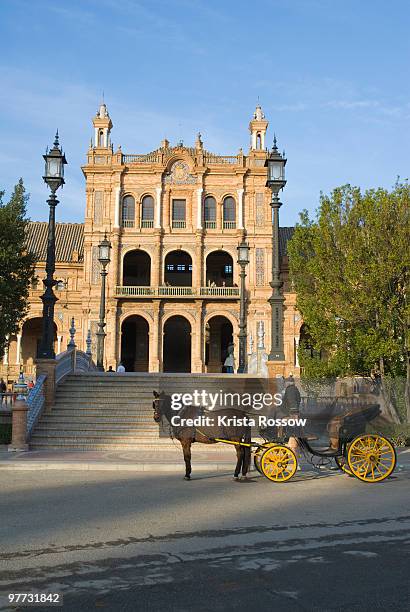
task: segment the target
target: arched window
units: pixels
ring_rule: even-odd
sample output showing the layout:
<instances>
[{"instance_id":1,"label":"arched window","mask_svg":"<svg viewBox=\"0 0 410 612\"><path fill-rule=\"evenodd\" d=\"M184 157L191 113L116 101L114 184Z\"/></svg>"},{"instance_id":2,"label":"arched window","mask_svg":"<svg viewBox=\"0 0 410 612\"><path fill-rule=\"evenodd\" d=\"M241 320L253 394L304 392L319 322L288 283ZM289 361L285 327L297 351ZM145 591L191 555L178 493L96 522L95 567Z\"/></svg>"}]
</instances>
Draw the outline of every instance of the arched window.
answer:
<instances>
[{"instance_id":1,"label":"arched window","mask_svg":"<svg viewBox=\"0 0 410 612\"><path fill-rule=\"evenodd\" d=\"M214 197L209 196L204 199L204 218L205 228L214 229L216 228L216 202Z\"/></svg>"},{"instance_id":2,"label":"arched window","mask_svg":"<svg viewBox=\"0 0 410 612\"><path fill-rule=\"evenodd\" d=\"M128 195L123 198L122 203L122 227L134 227L135 215L135 201L133 196Z\"/></svg>"},{"instance_id":3,"label":"arched window","mask_svg":"<svg viewBox=\"0 0 410 612\"><path fill-rule=\"evenodd\" d=\"M256 138L256 149L259 149L259 151L262 147L262 142L261 135L258 131Z\"/></svg>"},{"instance_id":4,"label":"arched window","mask_svg":"<svg viewBox=\"0 0 410 612\"><path fill-rule=\"evenodd\" d=\"M154 213L154 200L152 196L148 195L143 198L141 205L141 227L153 227Z\"/></svg>"},{"instance_id":5,"label":"arched window","mask_svg":"<svg viewBox=\"0 0 410 612\"><path fill-rule=\"evenodd\" d=\"M98 141L98 145L99 147L103 147L104 145L104 133L102 129L100 129L98 135L99 139Z\"/></svg>"},{"instance_id":6,"label":"arched window","mask_svg":"<svg viewBox=\"0 0 410 612\"><path fill-rule=\"evenodd\" d=\"M235 229L236 225L236 207L234 197L229 196L224 199L223 204L223 227L226 229Z\"/></svg>"}]
</instances>

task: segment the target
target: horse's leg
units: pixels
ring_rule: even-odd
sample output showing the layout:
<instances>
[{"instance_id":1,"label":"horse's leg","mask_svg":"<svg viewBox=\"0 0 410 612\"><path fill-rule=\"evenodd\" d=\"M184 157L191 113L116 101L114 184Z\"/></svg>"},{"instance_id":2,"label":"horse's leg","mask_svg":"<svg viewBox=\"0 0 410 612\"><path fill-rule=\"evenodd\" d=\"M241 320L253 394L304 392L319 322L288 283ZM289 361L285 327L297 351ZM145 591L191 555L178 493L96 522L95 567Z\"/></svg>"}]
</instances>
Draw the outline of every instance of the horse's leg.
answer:
<instances>
[{"instance_id":1,"label":"horse's leg","mask_svg":"<svg viewBox=\"0 0 410 612\"><path fill-rule=\"evenodd\" d=\"M191 470L191 442L190 438L185 440L181 440L181 444L183 449L184 458L186 471L185 472L185 480L190 480Z\"/></svg>"},{"instance_id":2,"label":"horse's leg","mask_svg":"<svg viewBox=\"0 0 410 612\"><path fill-rule=\"evenodd\" d=\"M239 476L243 462L243 447L239 445L236 445L235 448L237 456L237 463L235 469L234 476L234 480L238 481L239 480Z\"/></svg>"}]
</instances>

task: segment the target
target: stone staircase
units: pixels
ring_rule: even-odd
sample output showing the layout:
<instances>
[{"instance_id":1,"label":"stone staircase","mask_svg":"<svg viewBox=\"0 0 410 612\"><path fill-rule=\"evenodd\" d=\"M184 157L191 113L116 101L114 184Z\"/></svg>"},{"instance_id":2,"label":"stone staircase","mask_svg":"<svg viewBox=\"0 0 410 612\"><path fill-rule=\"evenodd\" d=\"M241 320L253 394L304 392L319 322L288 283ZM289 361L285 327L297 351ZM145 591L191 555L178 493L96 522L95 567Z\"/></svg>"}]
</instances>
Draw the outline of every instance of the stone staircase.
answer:
<instances>
[{"instance_id":1,"label":"stone staircase","mask_svg":"<svg viewBox=\"0 0 410 612\"><path fill-rule=\"evenodd\" d=\"M190 393L196 389L219 390L228 383L235 391L239 391L242 383L248 392L261 392L260 381L245 375L217 375L138 373L113 374L92 372L69 375L57 389L55 405L51 413L44 413L37 424L31 437L30 446L32 450L148 450L168 447L175 444L165 432L154 422L152 405L153 391L162 389L169 393Z\"/></svg>"}]
</instances>

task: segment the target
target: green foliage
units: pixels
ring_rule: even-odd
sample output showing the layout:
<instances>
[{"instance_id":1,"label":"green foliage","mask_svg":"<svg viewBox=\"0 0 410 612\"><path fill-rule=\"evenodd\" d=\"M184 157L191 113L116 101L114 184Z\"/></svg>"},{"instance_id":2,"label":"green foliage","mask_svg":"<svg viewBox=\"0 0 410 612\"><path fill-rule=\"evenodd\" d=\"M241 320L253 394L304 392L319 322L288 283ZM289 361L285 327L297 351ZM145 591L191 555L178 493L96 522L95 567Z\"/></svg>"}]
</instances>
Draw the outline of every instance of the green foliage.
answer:
<instances>
[{"instance_id":1,"label":"green foliage","mask_svg":"<svg viewBox=\"0 0 410 612\"><path fill-rule=\"evenodd\" d=\"M320 204L313 221L304 210L288 247L291 279L297 295L297 306L302 315L310 337L308 345L301 343L299 357L306 377L357 375L369 375L372 369L382 367L387 375L409 377L410 267L410 186L406 183L397 183L392 191L373 189L362 193L359 188L346 185L335 189L330 196L321 195Z\"/></svg>"},{"instance_id":2,"label":"green foliage","mask_svg":"<svg viewBox=\"0 0 410 612\"><path fill-rule=\"evenodd\" d=\"M3 203L4 191L0 193L0 356L4 351L6 336L16 333L20 322L27 312L29 287L34 274L35 256L25 251L25 236L28 220L26 216L26 205L28 197L25 193L22 179L19 180L8 203Z\"/></svg>"}]
</instances>

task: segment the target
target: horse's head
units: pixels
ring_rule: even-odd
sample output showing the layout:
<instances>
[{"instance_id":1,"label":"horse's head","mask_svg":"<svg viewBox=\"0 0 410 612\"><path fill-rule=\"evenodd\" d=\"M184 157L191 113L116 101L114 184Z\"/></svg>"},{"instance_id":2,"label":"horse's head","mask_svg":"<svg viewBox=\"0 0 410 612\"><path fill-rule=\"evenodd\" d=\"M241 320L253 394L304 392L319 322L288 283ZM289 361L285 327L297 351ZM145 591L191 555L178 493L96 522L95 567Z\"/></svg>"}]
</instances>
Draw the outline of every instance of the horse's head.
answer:
<instances>
[{"instance_id":1,"label":"horse's head","mask_svg":"<svg viewBox=\"0 0 410 612\"><path fill-rule=\"evenodd\" d=\"M153 403L153 410L154 412L153 417L155 422L158 423L161 421L162 415L162 408L163 398L161 398L161 394L154 390L153 393L154 398Z\"/></svg>"}]
</instances>

